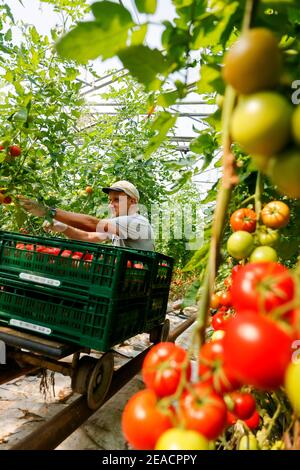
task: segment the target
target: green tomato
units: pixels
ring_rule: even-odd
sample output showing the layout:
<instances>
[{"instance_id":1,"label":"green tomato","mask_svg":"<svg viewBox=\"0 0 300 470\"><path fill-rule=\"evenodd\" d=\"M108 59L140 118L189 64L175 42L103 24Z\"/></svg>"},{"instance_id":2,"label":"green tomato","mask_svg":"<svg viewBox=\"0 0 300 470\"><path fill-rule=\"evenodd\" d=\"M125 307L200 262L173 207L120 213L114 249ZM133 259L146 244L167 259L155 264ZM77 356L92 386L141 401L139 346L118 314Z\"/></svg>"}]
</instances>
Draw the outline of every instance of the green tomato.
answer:
<instances>
[{"instance_id":1,"label":"green tomato","mask_svg":"<svg viewBox=\"0 0 300 470\"><path fill-rule=\"evenodd\" d=\"M247 434L249 435L243 435L239 441L238 450L259 450L258 443L256 437L251 433Z\"/></svg>"},{"instance_id":2,"label":"green tomato","mask_svg":"<svg viewBox=\"0 0 300 470\"><path fill-rule=\"evenodd\" d=\"M299 418L300 414L300 362L298 361L296 362L291 362L288 367L285 374L285 389L288 397L294 410L295 413Z\"/></svg>"},{"instance_id":3,"label":"green tomato","mask_svg":"<svg viewBox=\"0 0 300 470\"><path fill-rule=\"evenodd\" d=\"M277 256L277 252L272 247L268 246L260 246L256 248L255 248L250 257L250 262L254 263L259 262L277 262L278 257Z\"/></svg>"},{"instance_id":4,"label":"green tomato","mask_svg":"<svg viewBox=\"0 0 300 470\"><path fill-rule=\"evenodd\" d=\"M274 185L276 185L278 189L281 193L286 195L292 198L296 198L300 199L300 150L297 148L293 148L273 158L268 168L268 173Z\"/></svg>"},{"instance_id":5,"label":"green tomato","mask_svg":"<svg viewBox=\"0 0 300 470\"><path fill-rule=\"evenodd\" d=\"M254 239L252 235L248 232L244 231L235 231L229 238L227 242L227 249L229 254L233 257L237 259L242 259L248 257L252 251L254 247Z\"/></svg>"},{"instance_id":6,"label":"green tomato","mask_svg":"<svg viewBox=\"0 0 300 470\"><path fill-rule=\"evenodd\" d=\"M271 229L268 229L258 232L257 237L260 244L260 245L265 246L274 246L279 240L280 236L278 231L276 230Z\"/></svg>"},{"instance_id":7,"label":"green tomato","mask_svg":"<svg viewBox=\"0 0 300 470\"><path fill-rule=\"evenodd\" d=\"M233 113L231 125L231 133L233 140L237 142L246 152L252 154L269 155L271 156L282 150L288 142L290 137L290 132L292 109L289 103L284 97L277 93L273 92L259 92L243 98L238 105Z\"/></svg>"},{"instance_id":8,"label":"green tomato","mask_svg":"<svg viewBox=\"0 0 300 470\"><path fill-rule=\"evenodd\" d=\"M155 446L155 450L209 450L209 442L206 438L196 431L177 428L171 428L163 433L159 438Z\"/></svg>"}]
</instances>

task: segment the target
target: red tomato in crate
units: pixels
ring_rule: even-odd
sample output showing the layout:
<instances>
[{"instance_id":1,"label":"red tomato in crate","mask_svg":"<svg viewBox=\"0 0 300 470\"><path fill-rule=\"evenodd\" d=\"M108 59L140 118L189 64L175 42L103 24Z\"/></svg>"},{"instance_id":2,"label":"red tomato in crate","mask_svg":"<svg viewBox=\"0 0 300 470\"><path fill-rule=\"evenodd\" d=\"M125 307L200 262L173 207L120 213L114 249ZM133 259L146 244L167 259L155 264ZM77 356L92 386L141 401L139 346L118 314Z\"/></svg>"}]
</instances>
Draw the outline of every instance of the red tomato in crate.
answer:
<instances>
[{"instance_id":1,"label":"red tomato in crate","mask_svg":"<svg viewBox=\"0 0 300 470\"><path fill-rule=\"evenodd\" d=\"M144 267L142 263L134 263L133 267L136 269L144 269Z\"/></svg>"},{"instance_id":2,"label":"red tomato in crate","mask_svg":"<svg viewBox=\"0 0 300 470\"><path fill-rule=\"evenodd\" d=\"M72 253L72 251L70 250L63 250L63 251L60 256L63 257L67 258L71 257Z\"/></svg>"},{"instance_id":3,"label":"red tomato in crate","mask_svg":"<svg viewBox=\"0 0 300 470\"><path fill-rule=\"evenodd\" d=\"M78 260L82 259L83 255L83 253L81 252L73 252L72 257L72 259Z\"/></svg>"},{"instance_id":4,"label":"red tomato in crate","mask_svg":"<svg viewBox=\"0 0 300 470\"><path fill-rule=\"evenodd\" d=\"M132 268L132 263L129 259L127 262L127 268Z\"/></svg>"},{"instance_id":5,"label":"red tomato in crate","mask_svg":"<svg viewBox=\"0 0 300 470\"><path fill-rule=\"evenodd\" d=\"M142 369L142 374L144 382L147 387L155 392L157 396L162 397L171 395L175 393L181 380L183 373L183 366L187 358L187 353L183 348L170 342L163 342L154 346L147 355L144 361ZM191 366L189 362L186 369L185 374L186 380L190 381L191 371Z\"/></svg>"},{"instance_id":6,"label":"red tomato in crate","mask_svg":"<svg viewBox=\"0 0 300 470\"><path fill-rule=\"evenodd\" d=\"M93 254L86 253L84 256L84 260L90 262L92 262L93 258Z\"/></svg>"},{"instance_id":7,"label":"red tomato in crate","mask_svg":"<svg viewBox=\"0 0 300 470\"><path fill-rule=\"evenodd\" d=\"M25 249L28 251L34 251L34 245L32 244L26 244Z\"/></svg>"},{"instance_id":8,"label":"red tomato in crate","mask_svg":"<svg viewBox=\"0 0 300 470\"><path fill-rule=\"evenodd\" d=\"M27 249L25 248L25 244L23 243L17 243L16 245L16 249L23 250Z\"/></svg>"},{"instance_id":9,"label":"red tomato in crate","mask_svg":"<svg viewBox=\"0 0 300 470\"><path fill-rule=\"evenodd\" d=\"M161 411L158 406L158 401L155 393L151 390L146 389L139 392L130 398L126 405L122 415L122 429L125 437L131 446L138 450L150 450L154 449L156 443L161 434L173 426L172 422L169 416Z\"/></svg>"}]
</instances>

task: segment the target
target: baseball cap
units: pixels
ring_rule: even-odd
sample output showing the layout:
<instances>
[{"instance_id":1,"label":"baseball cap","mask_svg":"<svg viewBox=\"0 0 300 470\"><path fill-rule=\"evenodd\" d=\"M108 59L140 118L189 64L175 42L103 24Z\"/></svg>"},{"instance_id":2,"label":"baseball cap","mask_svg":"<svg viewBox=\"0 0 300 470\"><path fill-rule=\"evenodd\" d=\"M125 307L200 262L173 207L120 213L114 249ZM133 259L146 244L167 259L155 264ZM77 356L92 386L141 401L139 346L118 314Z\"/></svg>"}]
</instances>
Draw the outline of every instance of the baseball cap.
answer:
<instances>
[{"instance_id":1,"label":"baseball cap","mask_svg":"<svg viewBox=\"0 0 300 470\"><path fill-rule=\"evenodd\" d=\"M114 183L109 187L105 187L101 190L105 193L109 193L109 191L121 191L128 195L128 196L133 198L139 201L139 192L137 188L131 183L130 182L125 180L121 180Z\"/></svg>"}]
</instances>

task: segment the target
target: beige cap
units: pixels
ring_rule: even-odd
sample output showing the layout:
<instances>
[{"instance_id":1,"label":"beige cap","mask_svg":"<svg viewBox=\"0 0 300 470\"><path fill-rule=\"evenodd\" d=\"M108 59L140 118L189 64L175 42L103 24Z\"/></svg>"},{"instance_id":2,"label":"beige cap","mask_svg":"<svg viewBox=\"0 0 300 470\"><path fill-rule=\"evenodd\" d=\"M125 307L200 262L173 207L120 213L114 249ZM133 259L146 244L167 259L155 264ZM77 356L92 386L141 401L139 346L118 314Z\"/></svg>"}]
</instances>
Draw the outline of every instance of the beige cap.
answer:
<instances>
[{"instance_id":1,"label":"beige cap","mask_svg":"<svg viewBox=\"0 0 300 470\"><path fill-rule=\"evenodd\" d=\"M130 197L136 199L138 202L140 197L139 192L135 186L131 183L129 181L123 180L122 181L118 181L114 183L109 187L106 187L102 188L102 192L109 193L109 191L121 191L128 195Z\"/></svg>"}]
</instances>

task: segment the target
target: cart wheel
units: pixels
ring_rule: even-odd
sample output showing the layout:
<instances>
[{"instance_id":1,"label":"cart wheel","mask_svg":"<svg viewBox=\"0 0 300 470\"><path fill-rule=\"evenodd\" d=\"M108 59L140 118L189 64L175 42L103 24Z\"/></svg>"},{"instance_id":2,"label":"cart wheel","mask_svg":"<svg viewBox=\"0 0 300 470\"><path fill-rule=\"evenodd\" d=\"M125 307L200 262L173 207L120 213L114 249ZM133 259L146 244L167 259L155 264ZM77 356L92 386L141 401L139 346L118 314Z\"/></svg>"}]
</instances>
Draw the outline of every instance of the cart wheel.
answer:
<instances>
[{"instance_id":1,"label":"cart wheel","mask_svg":"<svg viewBox=\"0 0 300 470\"><path fill-rule=\"evenodd\" d=\"M103 355L97 362L95 366L92 371L89 381L87 391L87 404L90 409L95 410L99 408L103 402L106 395L109 389L111 382L113 374L114 368L114 358L112 353L108 352Z\"/></svg>"},{"instance_id":2,"label":"cart wheel","mask_svg":"<svg viewBox=\"0 0 300 470\"><path fill-rule=\"evenodd\" d=\"M94 358L86 355L79 359L78 365L72 378L71 385L73 391L83 395L87 394L88 386L92 371L95 366L98 360Z\"/></svg>"},{"instance_id":3,"label":"cart wheel","mask_svg":"<svg viewBox=\"0 0 300 470\"><path fill-rule=\"evenodd\" d=\"M166 341L168 339L170 328L170 322L167 318L163 323L154 328L150 331L150 342L157 344L157 343Z\"/></svg>"}]
</instances>

